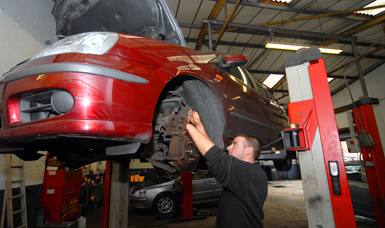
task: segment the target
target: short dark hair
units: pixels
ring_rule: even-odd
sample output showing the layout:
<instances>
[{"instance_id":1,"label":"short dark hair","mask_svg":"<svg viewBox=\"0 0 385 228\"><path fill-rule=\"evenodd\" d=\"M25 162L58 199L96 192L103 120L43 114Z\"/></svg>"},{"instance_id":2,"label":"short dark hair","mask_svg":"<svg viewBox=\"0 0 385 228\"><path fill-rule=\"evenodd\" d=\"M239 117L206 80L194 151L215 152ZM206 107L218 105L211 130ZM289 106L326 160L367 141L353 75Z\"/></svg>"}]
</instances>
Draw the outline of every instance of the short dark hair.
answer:
<instances>
[{"instance_id":1,"label":"short dark hair","mask_svg":"<svg viewBox=\"0 0 385 228\"><path fill-rule=\"evenodd\" d=\"M242 137L244 138L246 142L246 146L248 147L252 147L253 149L253 153L254 159L257 159L259 157L261 149L260 148L260 140L257 138L251 135L247 134L239 134L235 137Z\"/></svg>"}]
</instances>

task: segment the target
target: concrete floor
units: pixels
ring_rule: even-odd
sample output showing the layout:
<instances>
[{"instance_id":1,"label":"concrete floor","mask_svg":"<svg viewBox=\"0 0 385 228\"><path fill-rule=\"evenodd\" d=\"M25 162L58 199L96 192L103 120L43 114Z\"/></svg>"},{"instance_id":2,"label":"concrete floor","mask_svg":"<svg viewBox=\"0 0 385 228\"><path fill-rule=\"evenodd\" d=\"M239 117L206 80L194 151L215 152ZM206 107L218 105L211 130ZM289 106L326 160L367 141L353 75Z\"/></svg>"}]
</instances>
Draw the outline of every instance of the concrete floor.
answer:
<instances>
[{"instance_id":1,"label":"concrete floor","mask_svg":"<svg viewBox=\"0 0 385 228\"><path fill-rule=\"evenodd\" d=\"M265 217L263 221L265 228L304 228L308 226L305 204L303 194L302 183L299 179L298 181L270 181L269 183L268 196L264 206ZM196 216L197 220L178 220L178 216L176 213L174 218L161 219L153 213L148 211L134 211L131 206L129 210L128 221L128 228L151 227L182 228L197 227L202 228L215 227L217 203L211 203L209 204L203 204L194 206L196 211L209 213L211 215L201 218L203 217ZM87 219L87 228L100 228L102 223L102 207L98 207L88 214ZM369 228L376 227L376 224L374 220L370 220L360 217L356 217L357 227L360 228Z\"/></svg>"}]
</instances>

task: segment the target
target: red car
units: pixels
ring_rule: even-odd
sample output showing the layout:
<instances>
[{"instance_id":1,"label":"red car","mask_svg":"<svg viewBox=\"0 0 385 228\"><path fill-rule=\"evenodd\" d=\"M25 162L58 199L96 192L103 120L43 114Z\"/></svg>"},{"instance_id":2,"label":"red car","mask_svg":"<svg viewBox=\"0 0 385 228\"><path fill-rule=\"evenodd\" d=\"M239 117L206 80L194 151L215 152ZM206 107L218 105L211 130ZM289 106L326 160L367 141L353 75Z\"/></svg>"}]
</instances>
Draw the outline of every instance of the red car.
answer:
<instances>
[{"instance_id":1,"label":"red car","mask_svg":"<svg viewBox=\"0 0 385 228\"><path fill-rule=\"evenodd\" d=\"M173 161L176 168L180 171L190 171L198 165L199 155L192 142L185 134L184 130L188 110L194 109L198 111L209 135L216 144L225 147L239 133L249 133L259 138L264 145L279 138L279 134L287 124L287 119L284 111L261 83L254 79L244 67L248 59L242 55L223 55L213 52L201 52L167 42L151 38L114 32L88 32L69 36L53 43L29 60L15 67L1 77L1 125L0 136L2 140L0 148L3 152L11 151L25 159L32 159L38 150L46 150L56 155L62 160L71 161L73 165L111 158L141 157L160 167L174 171L167 161Z\"/></svg>"}]
</instances>

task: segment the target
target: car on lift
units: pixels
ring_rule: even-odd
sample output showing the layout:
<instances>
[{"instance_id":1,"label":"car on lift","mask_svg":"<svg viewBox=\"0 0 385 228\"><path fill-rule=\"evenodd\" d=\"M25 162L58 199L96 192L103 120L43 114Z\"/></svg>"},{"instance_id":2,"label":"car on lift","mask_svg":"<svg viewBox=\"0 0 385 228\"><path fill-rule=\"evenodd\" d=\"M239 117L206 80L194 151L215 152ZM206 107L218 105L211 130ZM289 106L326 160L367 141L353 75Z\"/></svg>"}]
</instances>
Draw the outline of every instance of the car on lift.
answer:
<instances>
[{"instance_id":1,"label":"car on lift","mask_svg":"<svg viewBox=\"0 0 385 228\"><path fill-rule=\"evenodd\" d=\"M47 150L68 166L74 167L100 160L142 158L156 166L171 171L192 171L197 165L204 169L205 163L193 143L184 130L187 120L187 113L193 109L198 111L212 141L220 147L226 147L238 133L254 134L264 146L280 137L280 133L288 124L285 112L263 84L250 75L245 66L248 60L246 56L238 54L226 55L216 52L203 52L189 49L166 0L153 0L131 1L116 0L113 5L106 1L57 0L52 11L56 21L58 39L47 42L48 46L36 55L11 69L0 78L1 152L13 153L26 160L37 159L36 151ZM278 170L284 170L290 168L290 158L277 161Z\"/></svg>"},{"instance_id":2,"label":"car on lift","mask_svg":"<svg viewBox=\"0 0 385 228\"><path fill-rule=\"evenodd\" d=\"M348 180L349 187L353 206L354 214L362 216L373 219L375 219L372 202L364 165L359 161L345 161L345 168Z\"/></svg>"},{"instance_id":3,"label":"car on lift","mask_svg":"<svg viewBox=\"0 0 385 228\"><path fill-rule=\"evenodd\" d=\"M180 191L178 195L178 184L180 180L177 172L169 175L163 175L156 179L147 181L136 185L130 189L130 204L133 208L151 210L160 214L167 214L172 212L172 210L182 202L182 196ZM223 186L217 182L212 174L207 170L198 170L193 172L192 185L193 204L196 204L219 201L220 196L223 189Z\"/></svg>"}]
</instances>

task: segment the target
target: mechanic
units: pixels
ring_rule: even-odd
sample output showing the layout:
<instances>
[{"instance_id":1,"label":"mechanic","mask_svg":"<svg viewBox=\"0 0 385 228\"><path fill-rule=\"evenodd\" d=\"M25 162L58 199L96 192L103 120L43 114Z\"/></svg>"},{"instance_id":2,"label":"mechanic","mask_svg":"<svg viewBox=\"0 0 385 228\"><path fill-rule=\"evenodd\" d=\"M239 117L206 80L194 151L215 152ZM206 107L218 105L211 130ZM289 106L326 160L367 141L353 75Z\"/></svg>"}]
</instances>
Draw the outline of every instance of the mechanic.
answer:
<instances>
[{"instance_id":1,"label":"mechanic","mask_svg":"<svg viewBox=\"0 0 385 228\"><path fill-rule=\"evenodd\" d=\"M227 147L229 153L226 153L212 142L208 136L197 112L191 110L186 128L201 154L207 159L208 168L212 172L216 179L224 188L221 194L216 223L216 228L233 227L263 227L262 221L264 217L263 209L263 205L267 196L267 178L265 173L261 168L259 164L254 164L255 158L259 157L260 149L260 145L259 140L251 136L244 134L238 135L233 141L231 145Z\"/></svg>"}]
</instances>

